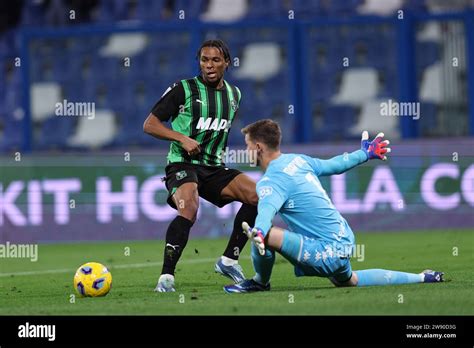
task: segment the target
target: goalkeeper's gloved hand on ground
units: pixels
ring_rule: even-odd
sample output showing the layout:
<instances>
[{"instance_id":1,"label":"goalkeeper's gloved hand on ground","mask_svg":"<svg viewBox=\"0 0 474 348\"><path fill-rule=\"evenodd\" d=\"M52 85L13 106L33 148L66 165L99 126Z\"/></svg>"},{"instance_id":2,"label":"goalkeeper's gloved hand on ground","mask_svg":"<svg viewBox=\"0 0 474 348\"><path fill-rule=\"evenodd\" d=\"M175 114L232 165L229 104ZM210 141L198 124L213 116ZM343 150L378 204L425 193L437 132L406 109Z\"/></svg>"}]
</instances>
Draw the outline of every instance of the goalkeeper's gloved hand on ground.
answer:
<instances>
[{"instance_id":1,"label":"goalkeeper's gloved hand on ground","mask_svg":"<svg viewBox=\"0 0 474 348\"><path fill-rule=\"evenodd\" d=\"M259 252L259 254L263 256L265 253L265 248L263 231L259 228L255 227L250 227L248 223L244 221L242 224L243 231L246 235L254 244L257 248Z\"/></svg>"},{"instance_id":2,"label":"goalkeeper's gloved hand on ground","mask_svg":"<svg viewBox=\"0 0 474 348\"><path fill-rule=\"evenodd\" d=\"M367 131L363 131L362 136L361 144L361 148L367 155L369 160L372 159L376 159L387 160L386 153L390 153L391 149L387 147L390 142L387 140L382 141L383 137L384 137L384 133L378 133L374 140L369 141L369 135Z\"/></svg>"}]
</instances>

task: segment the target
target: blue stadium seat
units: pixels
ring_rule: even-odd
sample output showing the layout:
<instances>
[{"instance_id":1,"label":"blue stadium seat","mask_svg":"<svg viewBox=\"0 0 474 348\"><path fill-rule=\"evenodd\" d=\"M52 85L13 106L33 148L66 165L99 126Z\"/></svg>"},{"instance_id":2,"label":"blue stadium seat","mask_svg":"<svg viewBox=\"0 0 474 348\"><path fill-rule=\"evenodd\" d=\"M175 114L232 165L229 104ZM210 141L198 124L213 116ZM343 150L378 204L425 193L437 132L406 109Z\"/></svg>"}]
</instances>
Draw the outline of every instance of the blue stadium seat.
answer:
<instances>
[{"instance_id":1,"label":"blue stadium seat","mask_svg":"<svg viewBox=\"0 0 474 348\"><path fill-rule=\"evenodd\" d=\"M242 54L247 45L253 43L263 43L268 42L277 44L281 46L286 46L288 39L287 31L283 29L266 27L260 28L250 27L252 28L232 29L219 31L217 36L214 31L209 31L206 36L206 39L217 38L224 40L228 45L231 51L232 56L237 57L242 57Z\"/></svg>"},{"instance_id":2,"label":"blue stadium seat","mask_svg":"<svg viewBox=\"0 0 474 348\"><path fill-rule=\"evenodd\" d=\"M166 32L156 32L150 34L148 38L149 42L148 50L143 53L148 54L152 54L157 52L155 51L174 50L178 50L183 55L190 43L190 34L185 31L168 31Z\"/></svg>"},{"instance_id":3,"label":"blue stadium seat","mask_svg":"<svg viewBox=\"0 0 474 348\"><path fill-rule=\"evenodd\" d=\"M284 116L279 119L277 118L274 120L279 123L281 127L284 131L282 137L282 144L287 145L291 144L295 144L296 140L295 135L295 128L297 124L297 122L296 117L290 117Z\"/></svg>"},{"instance_id":4,"label":"blue stadium seat","mask_svg":"<svg viewBox=\"0 0 474 348\"><path fill-rule=\"evenodd\" d=\"M344 105L339 105L335 106L322 106L319 112L322 114L321 127L313 129L311 140L316 142L323 141L341 140L349 137L348 129L349 129L356 124L357 116L356 111L353 107Z\"/></svg>"},{"instance_id":5,"label":"blue stadium seat","mask_svg":"<svg viewBox=\"0 0 474 348\"><path fill-rule=\"evenodd\" d=\"M119 78L109 79L100 81L96 80L86 80L82 87L82 96L78 92L77 97L81 96L81 99L87 101L95 102L96 106L96 109L109 109L115 111L121 110L121 109L137 105L136 94L136 85Z\"/></svg>"},{"instance_id":6,"label":"blue stadium seat","mask_svg":"<svg viewBox=\"0 0 474 348\"><path fill-rule=\"evenodd\" d=\"M399 95L399 75L397 71L397 66L390 67L392 68L378 70L378 74L380 79L380 92L378 97L383 98L387 98L398 99Z\"/></svg>"},{"instance_id":7,"label":"blue stadium seat","mask_svg":"<svg viewBox=\"0 0 474 348\"><path fill-rule=\"evenodd\" d=\"M352 15L357 12L356 10L358 6L362 4L365 1L361 0L345 0L343 1L328 1L324 3L327 5L327 13L330 15L336 16L347 15Z\"/></svg>"},{"instance_id":8,"label":"blue stadium seat","mask_svg":"<svg viewBox=\"0 0 474 348\"><path fill-rule=\"evenodd\" d=\"M130 108L125 108L116 114L118 116L120 129L119 132L111 146L134 146L159 147L163 148L169 146L169 142L165 141L161 141L143 132L143 124L150 111L151 107L141 107L139 108L134 107Z\"/></svg>"},{"instance_id":9,"label":"blue stadium seat","mask_svg":"<svg viewBox=\"0 0 474 348\"><path fill-rule=\"evenodd\" d=\"M129 114L132 114L133 108L129 107L129 108L122 109L116 112L117 121L118 123L119 131L115 138L111 144L110 143L108 147L125 146L129 144L129 140L130 132L127 131ZM131 128L130 131L134 131Z\"/></svg>"},{"instance_id":10,"label":"blue stadium seat","mask_svg":"<svg viewBox=\"0 0 474 348\"><path fill-rule=\"evenodd\" d=\"M58 52L56 55L46 55L38 54L32 59L30 59L30 80L33 82L38 82L57 81L61 83L82 78L83 57L72 57L65 53Z\"/></svg>"},{"instance_id":11,"label":"blue stadium seat","mask_svg":"<svg viewBox=\"0 0 474 348\"><path fill-rule=\"evenodd\" d=\"M38 137L32 147L37 150L63 149L63 148L67 147L67 141L69 137L73 134L77 120L75 117L58 116L54 116L45 120L41 125L40 131Z\"/></svg>"},{"instance_id":12,"label":"blue stadium seat","mask_svg":"<svg viewBox=\"0 0 474 348\"><path fill-rule=\"evenodd\" d=\"M120 109L123 105L124 100L123 91L124 86L120 82L120 80L114 79L104 80L99 84L93 84L95 89L93 98L95 98L96 108L103 109L108 109L113 110Z\"/></svg>"},{"instance_id":13,"label":"blue stadium seat","mask_svg":"<svg viewBox=\"0 0 474 348\"><path fill-rule=\"evenodd\" d=\"M144 60L145 65L144 70L150 76L159 77L160 75L169 79L169 75L176 75L177 73L184 74L190 70L191 58L188 53L188 50L183 50L183 48L175 47L169 47L164 50L155 50L147 52L146 56Z\"/></svg>"},{"instance_id":14,"label":"blue stadium seat","mask_svg":"<svg viewBox=\"0 0 474 348\"><path fill-rule=\"evenodd\" d=\"M254 80L244 79L240 80L226 79L228 82L237 86L241 92L241 104L247 104L251 105L257 102L255 83L255 81Z\"/></svg>"},{"instance_id":15,"label":"blue stadium seat","mask_svg":"<svg viewBox=\"0 0 474 348\"><path fill-rule=\"evenodd\" d=\"M54 58L52 69L52 77L54 81L58 81L60 83L65 83L70 81L82 79L82 75L83 67L82 69L83 61L73 58L66 52L60 52L55 53Z\"/></svg>"},{"instance_id":16,"label":"blue stadium seat","mask_svg":"<svg viewBox=\"0 0 474 348\"><path fill-rule=\"evenodd\" d=\"M112 23L114 22L128 19L129 15L129 1L125 0L101 0L99 7L98 5L97 17L95 21L101 23Z\"/></svg>"},{"instance_id":17,"label":"blue stadium seat","mask_svg":"<svg viewBox=\"0 0 474 348\"><path fill-rule=\"evenodd\" d=\"M246 124L254 122L258 119L271 118L272 114L272 108L258 102L252 103L247 103L243 102L238 112L238 117Z\"/></svg>"},{"instance_id":18,"label":"blue stadium seat","mask_svg":"<svg viewBox=\"0 0 474 348\"><path fill-rule=\"evenodd\" d=\"M79 74L81 70L79 66L76 66L74 60L70 61L68 56L59 52L57 55L38 55L32 59L30 59L30 78L32 82L41 82L56 81L61 82L79 78Z\"/></svg>"},{"instance_id":19,"label":"blue stadium seat","mask_svg":"<svg viewBox=\"0 0 474 348\"><path fill-rule=\"evenodd\" d=\"M267 100L276 101L288 100L289 97L290 85L289 86L290 81L285 73L281 73L269 79L264 82L262 88L263 86L262 93L263 91L262 97Z\"/></svg>"},{"instance_id":20,"label":"blue stadium seat","mask_svg":"<svg viewBox=\"0 0 474 348\"><path fill-rule=\"evenodd\" d=\"M328 70L330 71L323 71L314 73L311 77L310 92L311 100L318 101L323 101L328 100L337 93L337 79L338 73L335 71Z\"/></svg>"},{"instance_id":21,"label":"blue stadium seat","mask_svg":"<svg viewBox=\"0 0 474 348\"><path fill-rule=\"evenodd\" d=\"M429 11L426 5L426 0L411 0L409 1L405 1L403 5L403 8L411 11L421 13Z\"/></svg>"},{"instance_id":22,"label":"blue stadium seat","mask_svg":"<svg viewBox=\"0 0 474 348\"><path fill-rule=\"evenodd\" d=\"M349 47L345 44L341 44L341 39L335 31L328 31L329 35L326 37L320 37L320 35L327 31L313 32L314 36L308 47L309 53L308 61L309 65L309 69L313 69L313 72L319 72L323 70L327 72L341 68L343 60L343 57L349 57Z\"/></svg>"},{"instance_id":23,"label":"blue stadium seat","mask_svg":"<svg viewBox=\"0 0 474 348\"><path fill-rule=\"evenodd\" d=\"M13 118L13 111L7 113L6 118L2 121L4 121L3 136L0 142L0 150L3 151L17 150L21 149L23 142L23 120L17 120Z\"/></svg>"},{"instance_id":24,"label":"blue stadium seat","mask_svg":"<svg viewBox=\"0 0 474 348\"><path fill-rule=\"evenodd\" d=\"M365 35L360 35L349 38L342 43L342 46L348 48L344 54L350 59L350 65L353 67L363 67L386 68L390 66L395 66L397 61L398 56L395 51L396 47L393 43L393 41L384 40L371 34L370 35L364 34Z\"/></svg>"},{"instance_id":25,"label":"blue stadium seat","mask_svg":"<svg viewBox=\"0 0 474 348\"><path fill-rule=\"evenodd\" d=\"M438 43L434 42L418 42L416 46L416 64L418 69L423 70L430 65L434 63L440 59L440 48Z\"/></svg>"},{"instance_id":26,"label":"blue stadium seat","mask_svg":"<svg viewBox=\"0 0 474 348\"><path fill-rule=\"evenodd\" d=\"M147 70L147 54L139 54L134 56L130 57L130 66L126 67L122 65L119 70L121 75L120 77L127 81L133 81L133 80L146 78L149 73Z\"/></svg>"},{"instance_id":27,"label":"blue stadium seat","mask_svg":"<svg viewBox=\"0 0 474 348\"><path fill-rule=\"evenodd\" d=\"M22 98L22 82L21 78L22 78L20 69L14 69L9 81L5 83L5 92L4 100L5 104L4 106L7 113L10 113L21 106L23 101Z\"/></svg>"},{"instance_id":28,"label":"blue stadium seat","mask_svg":"<svg viewBox=\"0 0 474 348\"><path fill-rule=\"evenodd\" d=\"M30 71L29 69L30 75L30 80L33 82L39 82L44 80L44 65L45 65L43 57L39 55L34 59L30 60Z\"/></svg>"},{"instance_id":29,"label":"blue stadium seat","mask_svg":"<svg viewBox=\"0 0 474 348\"><path fill-rule=\"evenodd\" d=\"M325 15L327 11L324 5L322 0L315 0L311 1L303 0L292 0L289 4L289 9L294 10L295 12L295 17L301 19L309 19L311 18Z\"/></svg>"},{"instance_id":30,"label":"blue stadium seat","mask_svg":"<svg viewBox=\"0 0 474 348\"><path fill-rule=\"evenodd\" d=\"M162 13L167 1L165 0L141 0L137 2L134 16L131 18L144 21L160 21L164 20Z\"/></svg>"},{"instance_id":31,"label":"blue stadium seat","mask_svg":"<svg viewBox=\"0 0 474 348\"><path fill-rule=\"evenodd\" d=\"M82 82L82 100L89 102L94 102L96 103L98 99L98 93L99 87L101 83L99 80L95 79L87 79L83 81Z\"/></svg>"},{"instance_id":32,"label":"blue stadium seat","mask_svg":"<svg viewBox=\"0 0 474 348\"><path fill-rule=\"evenodd\" d=\"M240 110L236 117L232 123L232 126L228 136L228 146L245 148L245 144L244 137L241 132L241 129L247 125L242 117L240 117Z\"/></svg>"},{"instance_id":33,"label":"blue stadium seat","mask_svg":"<svg viewBox=\"0 0 474 348\"><path fill-rule=\"evenodd\" d=\"M145 107L151 109L154 104L158 101L166 90L176 82L178 81L178 79L170 80L169 81L165 80L158 79L152 78L148 78L150 79L145 80L144 89L144 101Z\"/></svg>"},{"instance_id":34,"label":"blue stadium seat","mask_svg":"<svg viewBox=\"0 0 474 348\"><path fill-rule=\"evenodd\" d=\"M200 15L205 11L204 4L205 6L204 0L176 0L174 10L176 20L180 20L178 16L180 10L185 10L185 20L199 20Z\"/></svg>"},{"instance_id":35,"label":"blue stadium seat","mask_svg":"<svg viewBox=\"0 0 474 348\"><path fill-rule=\"evenodd\" d=\"M82 82L82 80L78 79L77 80L73 80L69 81L68 82L61 85L63 96L63 97L69 101L81 101L86 99L85 92L86 86L87 88L87 83Z\"/></svg>"},{"instance_id":36,"label":"blue stadium seat","mask_svg":"<svg viewBox=\"0 0 474 348\"><path fill-rule=\"evenodd\" d=\"M319 26L315 26L311 27L310 32L310 39L317 42L319 41L323 41L331 43L335 45L337 45L337 41L335 43L334 40L340 40L339 39L340 34L339 34L337 26L329 25L317 25Z\"/></svg>"},{"instance_id":37,"label":"blue stadium seat","mask_svg":"<svg viewBox=\"0 0 474 348\"><path fill-rule=\"evenodd\" d=\"M92 59L91 64L91 68L92 78L100 81L113 79L120 75L121 71L123 68L123 59L116 57L100 57L99 55L95 55Z\"/></svg>"},{"instance_id":38,"label":"blue stadium seat","mask_svg":"<svg viewBox=\"0 0 474 348\"><path fill-rule=\"evenodd\" d=\"M20 26L41 26L45 24L45 3L40 1L28 0L23 2Z\"/></svg>"},{"instance_id":39,"label":"blue stadium seat","mask_svg":"<svg viewBox=\"0 0 474 348\"><path fill-rule=\"evenodd\" d=\"M0 59L11 58L19 56L20 44L20 39L18 31L13 29L14 30L8 30L0 33Z\"/></svg>"},{"instance_id":40,"label":"blue stadium seat","mask_svg":"<svg viewBox=\"0 0 474 348\"><path fill-rule=\"evenodd\" d=\"M368 46L367 61L367 65L373 67L377 69L394 69L397 65L398 55L396 51L396 47L388 41L380 40L371 40Z\"/></svg>"},{"instance_id":41,"label":"blue stadium seat","mask_svg":"<svg viewBox=\"0 0 474 348\"><path fill-rule=\"evenodd\" d=\"M68 16L66 15L69 11L68 5L64 2L60 0L50 0L48 6L45 11L45 20L47 24L51 26L64 25L68 24L69 20Z\"/></svg>"},{"instance_id":42,"label":"blue stadium seat","mask_svg":"<svg viewBox=\"0 0 474 348\"><path fill-rule=\"evenodd\" d=\"M419 130L421 136L430 136L437 135L438 130L437 128L438 124L437 111L437 105L433 103L423 102L425 103L421 103L420 109Z\"/></svg>"},{"instance_id":43,"label":"blue stadium seat","mask_svg":"<svg viewBox=\"0 0 474 348\"><path fill-rule=\"evenodd\" d=\"M2 120L2 119L6 118L6 111L7 113L6 104L6 86L3 81L0 80L0 124Z\"/></svg>"},{"instance_id":44,"label":"blue stadium seat","mask_svg":"<svg viewBox=\"0 0 474 348\"><path fill-rule=\"evenodd\" d=\"M278 19L283 17L287 18L288 14L282 6L281 1L277 0L261 0L257 1L249 1L248 4L247 19Z\"/></svg>"},{"instance_id":45,"label":"blue stadium seat","mask_svg":"<svg viewBox=\"0 0 474 348\"><path fill-rule=\"evenodd\" d=\"M73 58L80 58L95 52L99 52L100 49L106 45L110 36L102 35L93 36L95 35L90 35L86 37L80 37L68 38L64 44L66 52Z\"/></svg>"}]
</instances>

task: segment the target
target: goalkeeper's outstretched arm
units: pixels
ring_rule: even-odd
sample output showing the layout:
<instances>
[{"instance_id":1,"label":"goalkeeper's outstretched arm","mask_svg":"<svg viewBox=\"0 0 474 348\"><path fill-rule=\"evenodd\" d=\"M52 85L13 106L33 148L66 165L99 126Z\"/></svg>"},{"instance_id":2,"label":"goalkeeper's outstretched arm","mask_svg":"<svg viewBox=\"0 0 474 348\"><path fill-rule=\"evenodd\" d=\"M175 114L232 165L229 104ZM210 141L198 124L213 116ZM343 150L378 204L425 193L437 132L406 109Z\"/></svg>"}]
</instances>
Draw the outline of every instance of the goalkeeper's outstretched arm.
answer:
<instances>
[{"instance_id":1,"label":"goalkeeper's outstretched arm","mask_svg":"<svg viewBox=\"0 0 474 348\"><path fill-rule=\"evenodd\" d=\"M325 176L343 173L371 159L377 159L386 160L387 158L385 154L391 152L391 149L386 146L390 145L388 140L382 141L384 134L380 132L373 141L368 141L368 131L362 132L361 149L353 152L337 156L327 160L319 160L319 168L321 176Z\"/></svg>"}]
</instances>

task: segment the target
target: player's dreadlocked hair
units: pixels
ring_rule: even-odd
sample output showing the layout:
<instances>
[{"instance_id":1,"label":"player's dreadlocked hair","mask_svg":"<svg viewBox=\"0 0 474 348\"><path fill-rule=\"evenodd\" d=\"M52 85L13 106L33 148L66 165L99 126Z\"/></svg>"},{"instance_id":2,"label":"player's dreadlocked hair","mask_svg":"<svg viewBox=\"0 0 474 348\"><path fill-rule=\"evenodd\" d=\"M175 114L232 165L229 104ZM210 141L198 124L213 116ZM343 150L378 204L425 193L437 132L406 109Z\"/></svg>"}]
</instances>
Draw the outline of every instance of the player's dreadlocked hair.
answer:
<instances>
[{"instance_id":1,"label":"player's dreadlocked hair","mask_svg":"<svg viewBox=\"0 0 474 348\"><path fill-rule=\"evenodd\" d=\"M229 49L225 42L219 39L211 39L203 42L199 48L196 55L196 59L199 61L202 49L205 47L214 47L218 49L223 55L226 62L231 62L231 57ZM228 68L227 66L226 71Z\"/></svg>"}]
</instances>

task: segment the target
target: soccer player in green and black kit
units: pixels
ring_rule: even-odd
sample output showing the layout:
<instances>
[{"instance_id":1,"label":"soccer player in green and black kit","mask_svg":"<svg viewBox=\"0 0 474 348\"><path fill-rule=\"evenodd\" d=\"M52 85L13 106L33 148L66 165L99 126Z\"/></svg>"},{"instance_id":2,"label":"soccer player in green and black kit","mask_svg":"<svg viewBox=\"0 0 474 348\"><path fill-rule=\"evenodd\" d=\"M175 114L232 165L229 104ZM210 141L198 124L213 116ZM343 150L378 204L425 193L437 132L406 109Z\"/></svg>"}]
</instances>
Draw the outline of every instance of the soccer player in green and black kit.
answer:
<instances>
[{"instance_id":1,"label":"soccer player in green and black kit","mask_svg":"<svg viewBox=\"0 0 474 348\"><path fill-rule=\"evenodd\" d=\"M224 80L224 74L231 61L229 50L222 40L208 40L203 43L197 53L201 74L193 78L179 81L165 91L160 100L156 103L144 124L144 131L157 138L171 141L166 170L166 185L169 192L168 204L178 210L178 215L170 224L167 231L162 272L155 290L159 292L175 291L174 284L174 273L176 265L187 243L190 229L195 222L199 204L199 196L219 207L223 206L233 201L239 201L243 204L236 216L231 237L224 253L215 265L215 271L230 278L237 283L245 278L237 259L247 240L240 227L245 220L253 226L257 213L256 183L240 171L225 167L221 157L226 146L231 124L237 113L241 97L239 89ZM171 130L161 123L171 119Z\"/></svg>"}]
</instances>

